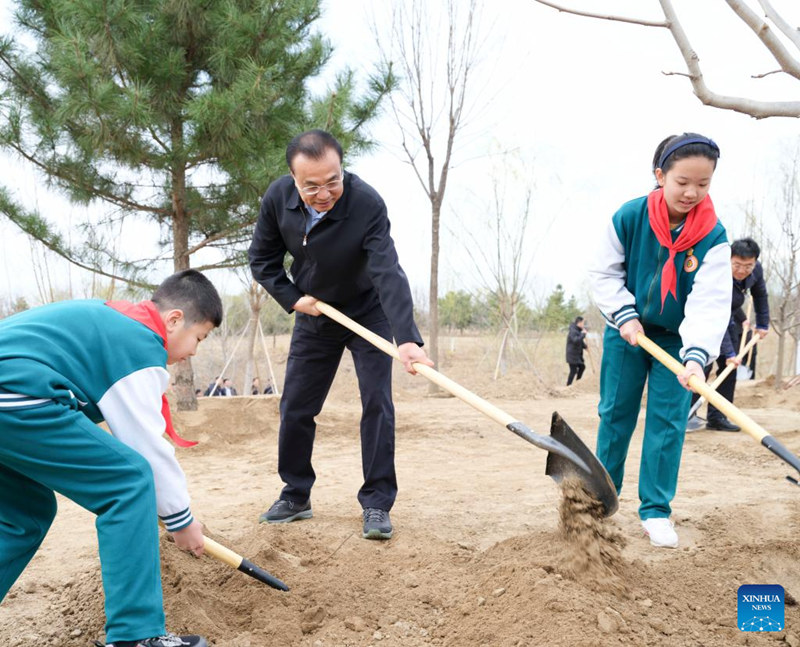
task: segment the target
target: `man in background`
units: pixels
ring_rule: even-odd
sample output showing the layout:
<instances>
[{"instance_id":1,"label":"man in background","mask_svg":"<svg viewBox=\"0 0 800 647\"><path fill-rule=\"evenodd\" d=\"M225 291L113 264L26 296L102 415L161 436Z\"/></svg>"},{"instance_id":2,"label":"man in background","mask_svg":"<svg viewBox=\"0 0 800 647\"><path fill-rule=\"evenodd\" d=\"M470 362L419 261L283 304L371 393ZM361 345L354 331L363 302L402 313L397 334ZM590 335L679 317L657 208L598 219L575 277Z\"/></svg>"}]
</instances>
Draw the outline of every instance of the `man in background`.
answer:
<instances>
[{"instance_id":1,"label":"man in background","mask_svg":"<svg viewBox=\"0 0 800 647\"><path fill-rule=\"evenodd\" d=\"M747 318L743 306L748 290L752 298L755 323L753 334L757 334L763 339L769 332L769 307L768 296L761 263L757 260L761 252L758 244L751 238L743 238L732 242L731 250L732 288L731 317L716 363L718 376L730 362L739 366L740 360L736 358L745 328L753 328ZM722 412L709 403L706 424L706 429L719 431L738 432L740 427L728 420ZM730 372L717 389L718 393L733 404L737 377L735 370ZM687 423L687 431L696 431L702 427L702 420L695 414ZM705 369L707 378L713 368L709 365ZM699 396L695 393L692 398L693 407Z\"/></svg>"}]
</instances>

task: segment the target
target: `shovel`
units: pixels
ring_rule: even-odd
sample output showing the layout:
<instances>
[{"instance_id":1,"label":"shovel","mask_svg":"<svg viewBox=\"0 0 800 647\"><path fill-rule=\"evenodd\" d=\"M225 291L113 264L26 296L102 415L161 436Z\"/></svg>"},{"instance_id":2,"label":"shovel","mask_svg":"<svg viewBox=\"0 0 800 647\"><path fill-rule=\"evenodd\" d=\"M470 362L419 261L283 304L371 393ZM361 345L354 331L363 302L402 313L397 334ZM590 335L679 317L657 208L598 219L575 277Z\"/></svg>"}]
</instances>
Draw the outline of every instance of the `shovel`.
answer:
<instances>
[{"instance_id":1,"label":"shovel","mask_svg":"<svg viewBox=\"0 0 800 647\"><path fill-rule=\"evenodd\" d=\"M283 591L289 591L288 586L283 582L265 570L228 548L208 537L204 536L204 552L218 561L231 567L273 588ZM163 528L164 524L159 520L159 525Z\"/></svg>"},{"instance_id":2,"label":"shovel","mask_svg":"<svg viewBox=\"0 0 800 647\"><path fill-rule=\"evenodd\" d=\"M737 367L733 363L729 363L710 385L710 388L715 391L730 373L737 368L737 379L749 379L739 377L738 368L743 368L741 365ZM759 335L754 335L750 341L740 352L737 358L741 361L747 352L751 350L754 345L761 339ZM689 411L688 418L692 417L703 403L706 399L701 396L695 403Z\"/></svg>"},{"instance_id":3,"label":"shovel","mask_svg":"<svg viewBox=\"0 0 800 647\"><path fill-rule=\"evenodd\" d=\"M237 570L273 588L283 591L290 590L286 584L263 569L231 550L206 536L204 539L204 548L205 552L217 560L228 565Z\"/></svg>"},{"instance_id":4,"label":"shovel","mask_svg":"<svg viewBox=\"0 0 800 647\"><path fill-rule=\"evenodd\" d=\"M559 483L566 478L578 478L586 490L603 505L604 516L610 516L619 508L616 490L605 468L557 412L553 413L549 437L537 434L511 416L427 365L415 362L414 369L429 380L537 447L548 451L545 473ZM365 328L326 303L318 300L315 305L319 311L361 337L395 359L400 359L398 350L394 344Z\"/></svg>"},{"instance_id":5,"label":"shovel","mask_svg":"<svg viewBox=\"0 0 800 647\"><path fill-rule=\"evenodd\" d=\"M759 442L797 471L800 472L800 460L783 445L759 425L725 398L711 388L702 380L692 375L689 380L689 386L730 419L740 426L742 430ZM683 364L670 355L651 340L645 334L640 332L637 336L638 344L671 371L677 375L681 375L685 369ZM788 480L796 485L800 485L798 479L792 476L786 476Z\"/></svg>"}]
</instances>

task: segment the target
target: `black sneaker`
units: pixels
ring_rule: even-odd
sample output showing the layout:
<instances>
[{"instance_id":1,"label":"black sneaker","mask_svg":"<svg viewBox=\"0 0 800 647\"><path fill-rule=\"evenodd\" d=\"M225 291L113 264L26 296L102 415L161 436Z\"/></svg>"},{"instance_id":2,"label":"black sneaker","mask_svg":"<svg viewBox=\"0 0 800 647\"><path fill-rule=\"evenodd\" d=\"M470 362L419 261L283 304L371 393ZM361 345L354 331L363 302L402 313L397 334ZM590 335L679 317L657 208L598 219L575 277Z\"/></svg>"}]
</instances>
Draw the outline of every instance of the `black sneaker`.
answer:
<instances>
[{"instance_id":1,"label":"black sneaker","mask_svg":"<svg viewBox=\"0 0 800 647\"><path fill-rule=\"evenodd\" d=\"M206 639L197 635L188 635L180 636L170 633L163 636L131 641L118 641L113 643L109 643L104 646L101 642L95 641L96 647L209 647Z\"/></svg>"},{"instance_id":2,"label":"black sneaker","mask_svg":"<svg viewBox=\"0 0 800 647\"><path fill-rule=\"evenodd\" d=\"M722 418L720 419L712 419L707 421L706 425L706 429L730 432L738 432L741 428L737 425L731 422L726 418Z\"/></svg>"},{"instance_id":3,"label":"black sneaker","mask_svg":"<svg viewBox=\"0 0 800 647\"><path fill-rule=\"evenodd\" d=\"M363 530L362 537L366 539L389 539L392 537L393 529L388 512L384 510L376 508L365 508L363 511Z\"/></svg>"},{"instance_id":4,"label":"black sneaker","mask_svg":"<svg viewBox=\"0 0 800 647\"><path fill-rule=\"evenodd\" d=\"M302 504L287 500L279 499L265 512L259 516L259 523L282 523L311 518L312 514L310 499Z\"/></svg>"}]
</instances>

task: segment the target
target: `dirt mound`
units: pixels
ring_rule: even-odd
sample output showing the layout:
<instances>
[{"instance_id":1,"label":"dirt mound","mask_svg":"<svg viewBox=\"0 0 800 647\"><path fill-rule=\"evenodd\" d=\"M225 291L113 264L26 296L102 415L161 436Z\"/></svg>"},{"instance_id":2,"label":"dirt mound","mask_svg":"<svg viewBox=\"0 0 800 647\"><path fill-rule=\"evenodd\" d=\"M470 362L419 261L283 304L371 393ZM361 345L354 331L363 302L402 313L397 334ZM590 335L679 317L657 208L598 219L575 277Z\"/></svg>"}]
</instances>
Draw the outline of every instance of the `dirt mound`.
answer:
<instances>
[{"instance_id":1,"label":"dirt mound","mask_svg":"<svg viewBox=\"0 0 800 647\"><path fill-rule=\"evenodd\" d=\"M319 525L290 524L278 530L262 526L247 532L236 543L235 549L291 586L288 594L277 591L209 558L197 559L176 549L164 536L161 543L165 605L172 630L198 632L208 636L217 647L378 645L512 646L521 645L702 645L712 647L741 643L742 634L735 628L735 590L740 584L763 580L766 571L785 584L790 603L800 591L796 574L790 586L785 579L800 557L800 547L793 541L771 541L740 545L735 552L723 547L689 551L663 551L660 559L647 563L613 551L611 559L599 559L606 567L576 568L574 545L562 530L525 534L502 541L484 551L424 534L402 532L390 542L368 542L343 528L348 520L332 518ZM98 570L83 574L61 592L54 607L76 638L102 635L103 617ZM726 529L727 514L705 519L708 528ZM787 605L787 624L800 625L798 607ZM604 533L617 548L621 545L614 521ZM754 644L778 644L781 634L759 636ZM85 645L80 639L63 644ZM611 577L596 577L602 571Z\"/></svg>"},{"instance_id":2,"label":"dirt mound","mask_svg":"<svg viewBox=\"0 0 800 647\"><path fill-rule=\"evenodd\" d=\"M360 407L350 382L344 382L318 418L312 519L292 524L257 525L257 517L275 498L281 485L276 473L277 397L201 399L199 411L175 415L180 433L201 443L178 454L189 481L195 514L207 524L207 534L283 580L292 590L282 593L208 557L197 559L180 551L163 535L161 544L165 607L170 630L205 633L216 647L416 647L420 646L465 647L644 645L721 647L735 644L800 645L800 609L790 602L800 597L799 490L782 479L789 468L744 434L697 433L687 437L681 480L673 516L682 543L677 550L653 549L642 534L636 511L636 475L641 437L634 435L619 512L601 524L581 496L563 491L544 474L545 454L453 398L401 397L398 402L398 472L402 492L392 513L396 535L387 543L362 540L357 492L362 474L357 432ZM62 498L59 515L42 548L0 608L0 641L9 647L40 645L84 647L103 634L103 603L92 516ZM596 417L596 396L580 387L566 392L508 401L508 408L534 428L545 429L554 408L571 420L591 448ZM736 589L745 584L779 583L787 590L786 632L748 635L737 630ZM758 420L765 419L793 452L800 450L796 407L776 400L773 407L751 410Z\"/></svg>"}]
</instances>

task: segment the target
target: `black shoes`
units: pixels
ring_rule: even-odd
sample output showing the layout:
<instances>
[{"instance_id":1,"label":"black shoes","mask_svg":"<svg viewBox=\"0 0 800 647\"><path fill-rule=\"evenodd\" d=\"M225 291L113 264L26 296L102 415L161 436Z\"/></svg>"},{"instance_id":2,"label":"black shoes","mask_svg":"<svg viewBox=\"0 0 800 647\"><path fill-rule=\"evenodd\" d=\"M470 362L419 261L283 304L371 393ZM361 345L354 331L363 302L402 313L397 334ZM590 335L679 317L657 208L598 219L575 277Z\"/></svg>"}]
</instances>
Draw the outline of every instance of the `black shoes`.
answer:
<instances>
[{"instance_id":1,"label":"black shoes","mask_svg":"<svg viewBox=\"0 0 800 647\"><path fill-rule=\"evenodd\" d=\"M268 511L259 516L259 523L282 523L311 518L312 514L310 499L302 504L287 500L279 499L272 504Z\"/></svg>"},{"instance_id":2,"label":"black shoes","mask_svg":"<svg viewBox=\"0 0 800 647\"><path fill-rule=\"evenodd\" d=\"M363 511L363 530L362 537L366 539L389 539L392 537L393 529L388 512L384 510L376 508L365 508Z\"/></svg>"},{"instance_id":3,"label":"black shoes","mask_svg":"<svg viewBox=\"0 0 800 647\"><path fill-rule=\"evenodd\" d=\"M287 500L277 499L266 513L260 514L259 523L283 523L312 518L312 513L310 499L302 504ZM363 513L363 528L362 537L366 539L391 539L393 532L393 528L387 511L376 508L364 508ZM162 647L157 644L153 647Z\"/></svg>"},{"instance_id":4,"label":"black shoes","mask_svg":"<svg viewBox=\"0 0 800 647\"><path fill-rule=\"evenodd\" d=\"M195 635L178 636L174 634L170 633L164 636L132 641L119 641L112 643L108 643L105 647L209 647L205 638ZM102 643L95 641L96 647L104 647Z\"/></svg>"},{"instance_id":5,"label":"black shoes","mask_svg":"<svg viewBox=\"0 0 800 647\"><path fill-rule=\"evenodd\" d=\"M709 419L706 424L706 429L730 432L738 432L741 428L737 425L731 422L725 417L718 419Z\"/></svg>"}]
</instances>

